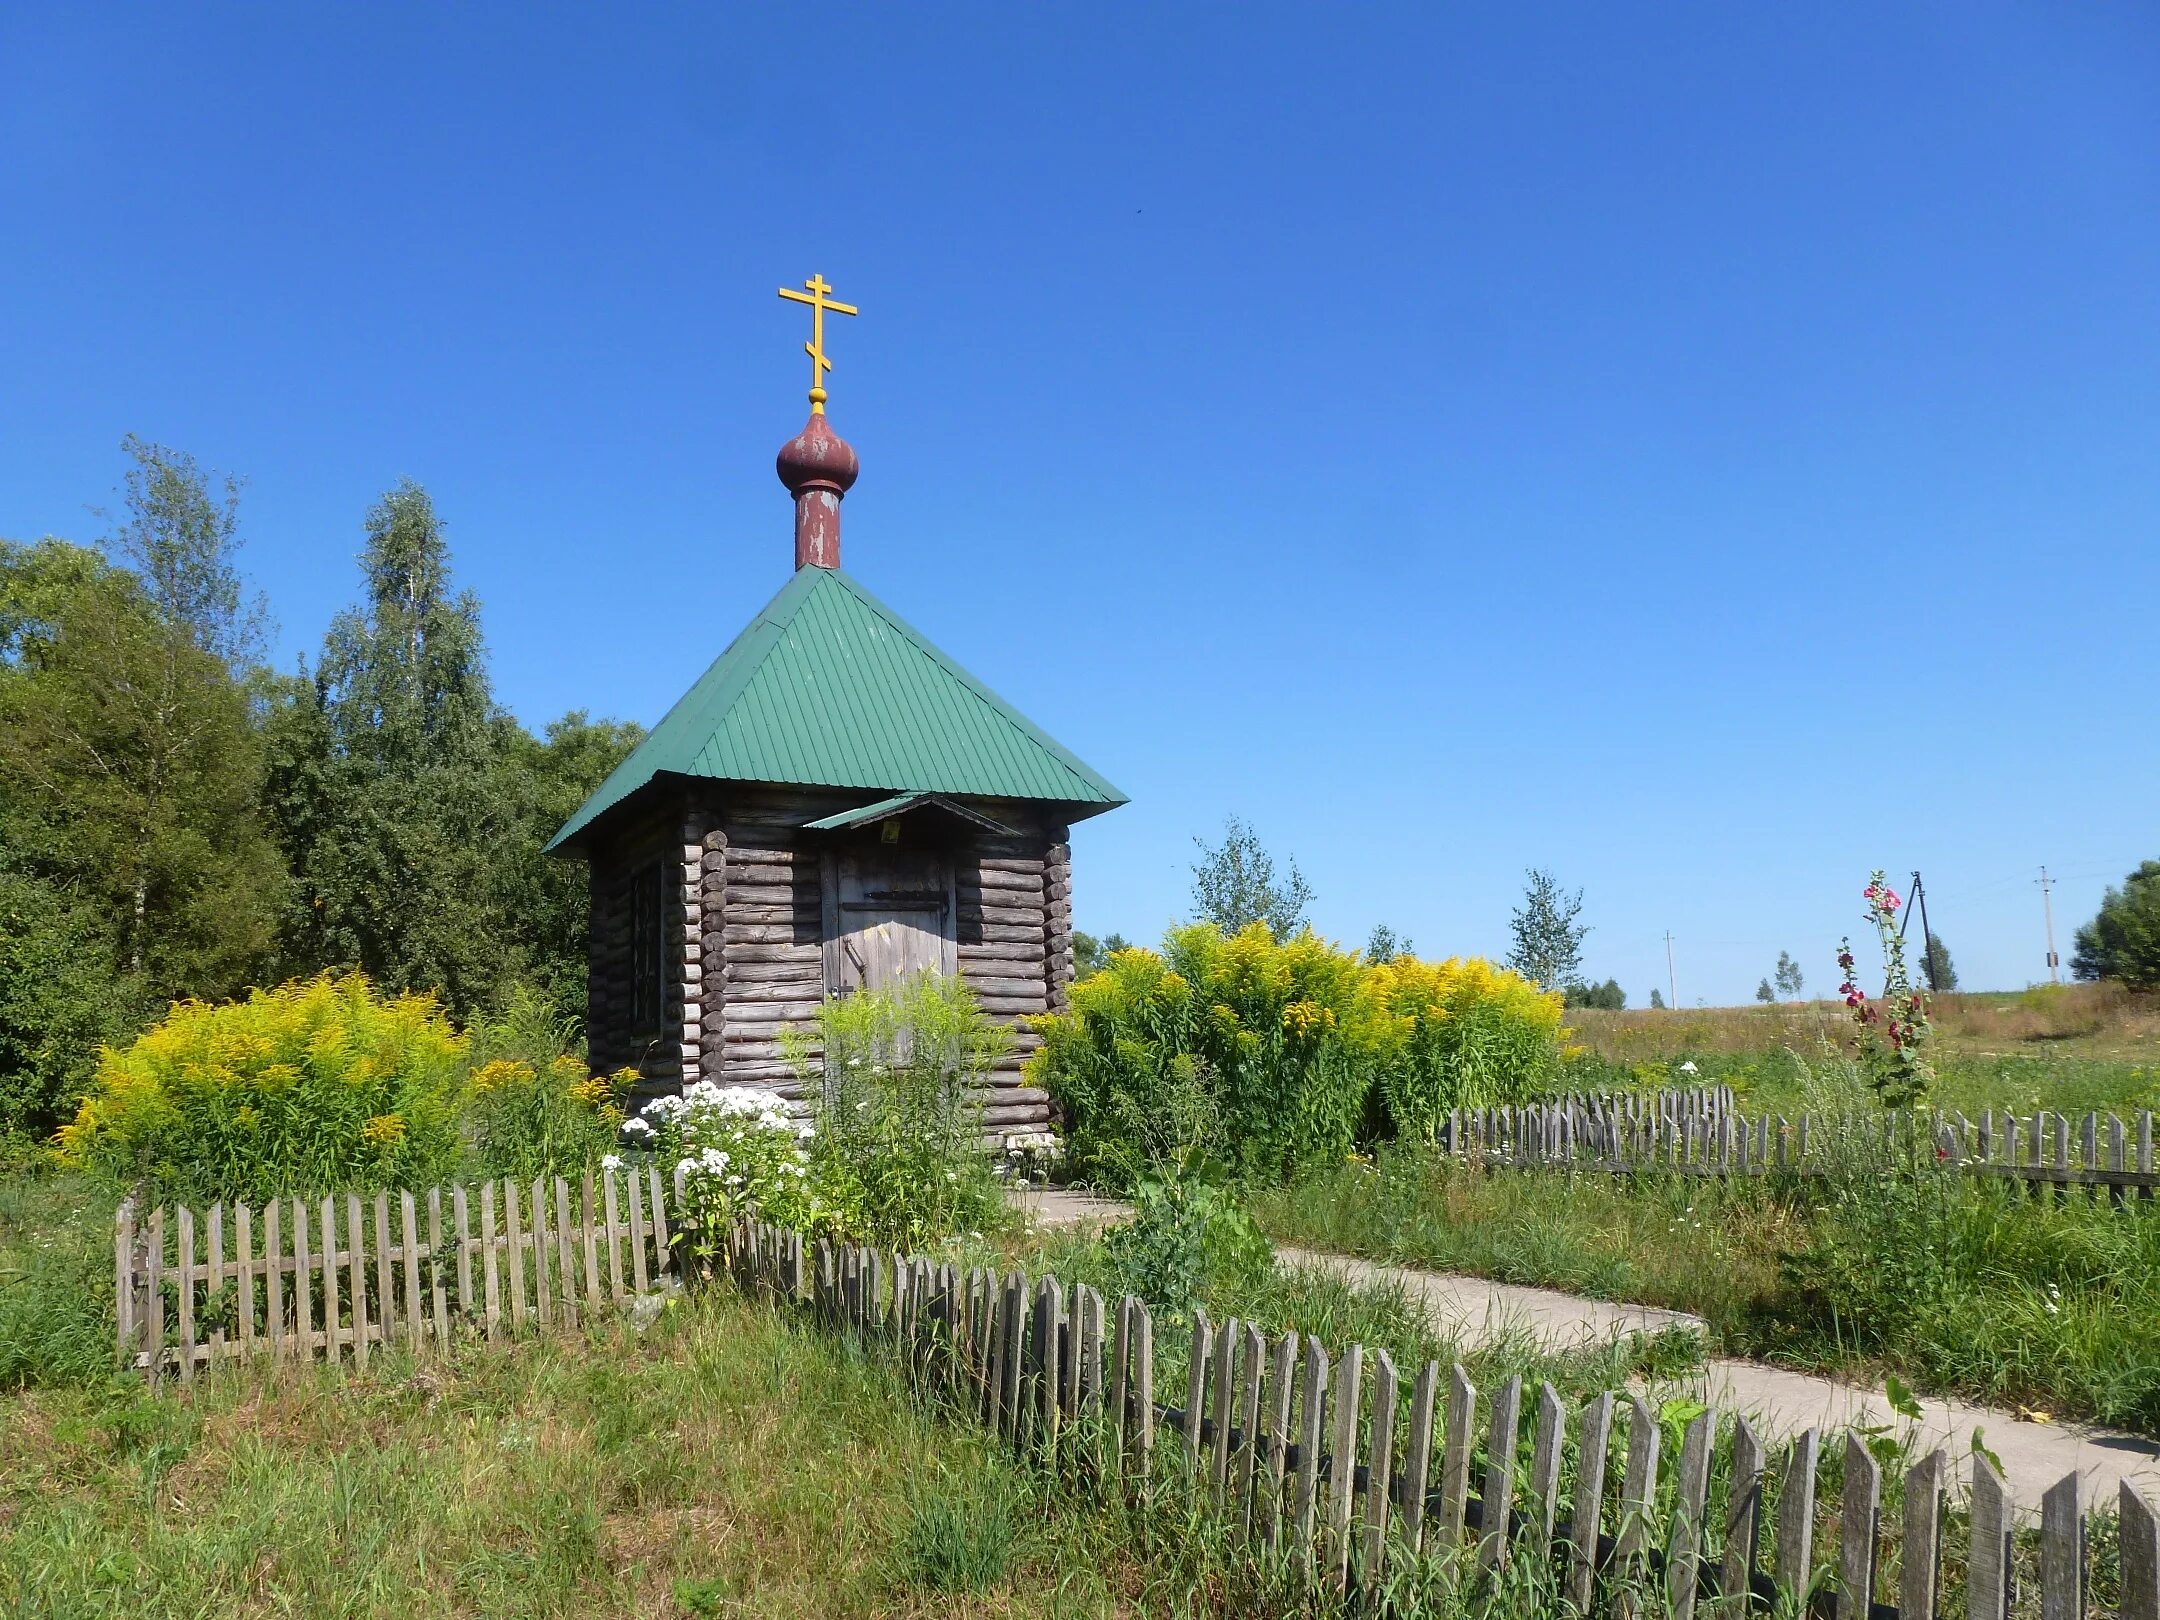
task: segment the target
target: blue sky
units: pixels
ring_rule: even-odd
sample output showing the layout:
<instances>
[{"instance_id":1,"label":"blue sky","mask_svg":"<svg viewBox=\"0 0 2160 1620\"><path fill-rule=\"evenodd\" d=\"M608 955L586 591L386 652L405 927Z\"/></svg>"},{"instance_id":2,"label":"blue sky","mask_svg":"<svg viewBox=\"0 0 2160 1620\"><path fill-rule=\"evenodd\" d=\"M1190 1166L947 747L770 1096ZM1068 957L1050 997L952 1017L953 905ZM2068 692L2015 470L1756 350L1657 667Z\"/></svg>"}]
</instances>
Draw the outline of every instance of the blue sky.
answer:
<instances>
[{"instance_id":1,"label":"blue sky","mask_svg":"<svg viewBox=\"0 0 2160 1620\"><path fill-rule=\"evenodd\" d=\"M1500 950L1526 865L1586 890L1587 968L1645 1000L1674 934L1682 1002L1743 1000L1784 948L1826 992L1870 866L1927 873L1933 918L1972 985L2044 978L2037 868L2056 870L2059 946L2122 870L2159 852L2160 15L2135 7L1487 7L151 8L42 5L0 11L0 534L97 536L131 430L245 475L246 563L271 598L289 664L354 594L362 512L400 476L425 482L447 520L461 580L483 598L499 693L531 725L575 707L652 722L787 574L790 514L770 459L803 416L802 320L773 290L820 270L865 314L833 331L833 419L863 456L844 531L849 569L1134 797L1075 837L1080 925L1149 937L1185 905L1192 837L1238 811L1311 877L1321 929L1356 942L1384 918L1428 952Z\"/></svg>"}]
</instances>

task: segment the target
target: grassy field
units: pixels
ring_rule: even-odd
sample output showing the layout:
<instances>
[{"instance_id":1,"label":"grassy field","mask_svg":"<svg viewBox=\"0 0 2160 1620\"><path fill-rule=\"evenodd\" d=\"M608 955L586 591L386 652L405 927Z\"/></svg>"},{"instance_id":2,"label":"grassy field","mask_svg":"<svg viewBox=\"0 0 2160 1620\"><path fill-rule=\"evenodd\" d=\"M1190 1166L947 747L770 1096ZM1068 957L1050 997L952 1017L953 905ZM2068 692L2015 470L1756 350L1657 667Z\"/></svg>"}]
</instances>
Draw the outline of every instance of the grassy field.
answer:
<instances>
[{"instance_id":1,"label":"grassy field","mask_svg":"<svg viewBox=\"0 0 2160 1620\"><path fill-rule=\"evenodd\" d=\"M2126 1111L2160 1107L2160 997L2134 995L2115 984L2080 984L2006 993L1950 994L1932 999L1940 1105L1974 1114L1986 1108ZM1842 1003L1820 1002L1739 1008L1622 1011L1572 1010L1567 1017L1575 1042L1584 1049L1568 1081L1578 1087L1624 1087L1671 1084L1682 1061L1696 1064L1695 1081L1733 1085L1746 1108L1791 1113L1804 1106L1807 1071L1848 1050L1851 1021Z\"/></svg>"},{"instance_id":2,"label":"grassy field","mask_svg":"<svg viewBox=\"0 0 2160 1620\"><path fill-rule=\"evenodd\" d=\"M1948 1052L1960 1055L2000 1055L2021 1051L2150 1062L2160 1049L2160 995L2137 994L2111 982L2034 987L2016 992L1952 992L1928 998L1937 1039ZM1567 1021L1594 1053L1618 1061L1663 1061L1706 1052L1751 1053L1787 1044L1811 1049L1824 1040L1841 1043L1850 1032L1850 1015L1840 1001L1825 999L1806 1002L1695 1009L1570 1010Z\"/></svg>"},{"instance_id":3,"label":"grassy field","mask_svg":"<svg viewBox=\"0 0 2160 1620\"><path fill-rule=\"evenodd\" d=\"M75 1180L0 1183L0 1360L12 1392L0 1397L0 1615L1153 1615L1307 1612L1174 1491L1141 1508L1055 1489L973 1429L924 1413L885 1363L716 1288L679 1301L642 1333L628 1326L415 1362L393 1352L368 1370L254 1366L157 1392L112 1371L108 1201ZM1208 1291L1213 1314L1390 1351L1402 1367L1461 1357L1487 1391L1510 1375L1551 1380L1573 1403L1634 1377L1651 1385L1700 1359L1692 1336L1551 1355L1522 1340L1465 1352L1396 1292L1354 1289L1325 1274L1283 1271ZM1100 1240L1067 1233L955 1251L1118 1288L1120 1282ZM1167 1314L1158 1349L1158 1398L1178 1400L1189 1341ZM1526 1591L1510 1612L1538 1613L1546 1598ZM1422 1613L1451 1613L1435 1586Z\"/></svg>"},{"instance_id":4,"label":"grassy field","mask_svg":"<svg viewBox=\"0 0 2160 1620\"><path fill-rule=\"evenodd\" d=\"M1890 1371L1929 1392L1960 1394L2160 1434L2160 1204L2117 1209L2080 1195L2057 1201L1926 1169L1802 1184L1673 1177L1618 1178L1490 1171L1404 1152L1256 1196L1253 1211L1273 1237L1376 1258L1690 1311L1708 1321L1716 1349L1877 1383Z\"/></svg>"},{"instance_id":5,"label":"grassy field","mask_svg":"<svg viewBox=\"0 0 2160 1620\"><path fill-rule=\"evenodd\" d=\"M1189 1561L1143 1558L1099 1515L1048 1505L1029 1476L980 1437L919 1414L883 1367L719 1291L673 1309L642 1335L626 1328L418 1364L386 1362L363 1376L322 1369L225 1373L182 1393L150 1394L134 1383L31 1392L0 1406L0 1613L48 1616L1069 1615L1178 1612L1209 1572Z\"/></svg>"},{"instance_id":6,"label":"grassy field","mask_svg":"<svg viewBox=\"0 0 2160 1620\"><path fill-rule=\"evenodd\" d=\"M361 1375L349 1369L244 1367L156 1393L109 1370L106 1309L91 1278L44 1309L0 1317L0 1347L48 1382L0 1398L0 1614L51 1616L760 1615L1161 1616L1326 1613L1253 1562L1246 1544L1177 1487L1126 1503L1009 1457L973 1425L925 1411L888 1360L714 1286L673 1304L642 1332L628 1324L417 1361L392 1352ZM1512 1374L1555 1383L1569 1405L1630 1380L1661 1404L1663 1379L1693 1366L1700 1346L1686 1335L1555 1355L1518 1340L1464 1353L1398 1295L1286 1269L1205 1288L1212 1314L1390 1351L1400 1367L1461 1357L1485 1391ZM104 1211L65 1182L10 1188L15 1256L29 1228L44 1222L46 1282L75 1274L69 1251L102 1234ZM1063 1233L954 1251L1119 1288L1118 1255L1098 1238ZM1403 1612L1467 1620L1459 1573L1428 1563L1390 1577ZM1474 1606L1484 1616L1559 1617L1549 1577L1527 1572ZM1181 1399L1185 1346L1177 1317L1161 1312L1157 1399ZM1684 1222L1679 1263L1706 1264L1716 1253L1706 1225ZM1833 1522L1839 1473L1832 1449L1818 1512ZM1712 1470L1712 1526L1730 1481ZM1562 1482L1578 1467L1571 1431Z\"/></svg>"}]
</instances>

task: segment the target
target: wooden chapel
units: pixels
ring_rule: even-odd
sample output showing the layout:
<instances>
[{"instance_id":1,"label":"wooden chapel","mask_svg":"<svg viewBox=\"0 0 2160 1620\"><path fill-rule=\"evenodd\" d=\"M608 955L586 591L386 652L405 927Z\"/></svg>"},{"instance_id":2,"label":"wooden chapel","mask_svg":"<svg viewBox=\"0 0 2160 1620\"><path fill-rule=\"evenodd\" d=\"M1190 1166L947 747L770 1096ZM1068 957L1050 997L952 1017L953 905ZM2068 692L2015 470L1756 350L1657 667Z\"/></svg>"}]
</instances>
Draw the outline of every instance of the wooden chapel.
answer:
<instances>
[{"instance_id":1,"label":"wooden chapel","mask_svg":"<svg viewBox=\"0 0 2160 1620\"><path fill-rule=\"evenodd\" d=\"M955 663L840 567L840 503L860 471L856 454L826 420L824 313L853 314L818 276L789 297L813 310L811 416L776 463L794 504L795 573L556 835L549 850L586 856L590 885L588 1041L595 1069L637 1068L650 1094L704 1080L795 1090L779 1032L812 1024L820 1001L926 970L961 974L987 1012L1009 1023L1064 1006L1072 974L1070 824L1125 803L1125 796ZM1050 1123L1047 1097L1022 1083L1021 1060L1040 1038L1017 1026L1014 1050L983 1103L992 1138L1042 1131Z\"/></svg>"}]
</instances>

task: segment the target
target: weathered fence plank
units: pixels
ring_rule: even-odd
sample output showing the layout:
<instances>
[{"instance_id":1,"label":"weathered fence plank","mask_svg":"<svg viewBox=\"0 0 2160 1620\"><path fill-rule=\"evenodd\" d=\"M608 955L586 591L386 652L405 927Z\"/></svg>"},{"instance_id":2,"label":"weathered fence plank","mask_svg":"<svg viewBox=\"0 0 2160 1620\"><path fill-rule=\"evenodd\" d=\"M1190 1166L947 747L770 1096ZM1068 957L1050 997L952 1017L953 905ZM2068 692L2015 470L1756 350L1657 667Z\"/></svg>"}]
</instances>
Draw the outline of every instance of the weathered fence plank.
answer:
<instances>
[{"instance_id":1,"label":"weathered fence plank","mask_svg":"<svg viewBox=\"0 0 2160 1620\"><path fill-rule=\"evenodd\" d=\"M1360 1559L1360 1589L1375 1592L1380 1586L1387 1556L1393 1470L1398 1373L1386 1348L1376 1349L1370 1404L1369 1474L1365 1501Z\"/></svg>"},{"instance_id":2,"label":"weathered fence plank","mask_svg":"<svg viewBox=\"0 0 2160 1620\"><path fill-rule=\"evenodd\" d=\"M1285 1486L1300 1343L1297 1333L1287 1331L1276 1344L1271 1369L1265 1492L1264 1518L1261 1539L1270 1556L1279 1550L1286 1517Z\"/></svg>"},{"instance_id":3,"label":"weathered fence plank","mask_svg":"<svg viewBox=\"0 0 2160 1620\"><path fill-rule=\"evenodd\" d=\"M1838 1620L1869 1620L1873 1597L1880 1501L1880 1467L1861 1435L1847 1436L1844 1464L1843 1504L1839 1529L1840 1563L1837 1608Z\"/></svg>"},{"instance_id":4,"label":"weathered fence plank","mask_svg":"<svg viewBox=\"0 0 2160 1620\"><path fill-rule=\"evenodd\" d=\"M2012 1601L2012 1515L2006 1483L1992 1461L1977 1449L1973 1452L1973 1475L1970 1506L1971 1540L1967 1566L1968 1620L2007 1620Z\"/></svg>"},{"instance_id":5,"label":"weathered fence plank","mask_svg":"<svg viewBox=\"0 0 2160 1620\"><path fill-rule=\"evenodd\" d=\"M1539 1389L1523 1542L1526 1551L1541 1560L1550 1556L1556 1524L1565 1416L1558 1394L1548 1382L1542 1382Z\"/></svg>"},{"instance_id":6,"label":"weathered fence plank","mask_svg":"<svg viewBox=\"0 0 2160 1620\"><path fill-rule=\"evenodd\" d=\"M1900 1544L1899 1599L1900 1620L1936 1620L1941 1556L1940 1542L1948 1458L1938 1448L1906 1472Z\"/></svg>"},{"instance_id":7,"label":"weathered fence plank","mask_svg":"<svg viewBox=\"0 0 2160 1620\"><path fill-rule=\"evenodd\" d=\"M1440 1372L1437 1360L1427 1360L1420 1370L1412 1401L1403 1462L1403 1497L1401 1519L1401 1541L1408 1555L1414 1558L1419 1554L1422 1544L1436 1402Z\"/></svg>"},{"instance_id":8,"label":"weathered fence plank","mask_svg":"<svg viewBox=\"0 0 2160 1620\"><path fill-rule=\"evenodd\" d=\"M1719 1585L1721 1593L1733 1598L1750 1593L1758 1564L1765 1455L1760 1440L1746 1416L1735 1420Z\"/></svg>"},{"instance_id":9,"label":"weathered fence plank","mask_svg":"<svg viewBox=\"0 0 2160 1620\"><path fill-rule=\"evenodd\" d=\"M1364 1347L1355 1342L1344 1349L1337 1370L1333 1397L1335 1418L1328 1498L1327 1582L1338 1590L1346 1589L1353 1541L1352 1527L1356 1508L1355 1466L1359 1431Z\"/></svg>"},{"instance_id":10,"label":"weathered fence plank","mask_svg":"<svg viewBox=\"0 0 2160 1620\"><path fill-rule=\"evenodd\" d=\"M1472 1469L1477 1392L1459 1361L1451 1367L1442 1459L1441 1494L1438 1522L1430 1527L1427 1540L1442 1553L1452 1552L1461 1544L1468 1504L1470 1473Z\"/></svg>"},{"instance_id":11,"label":"weathered fence plank","mask_svg":"<svg viewBox=\"0 0 2160 1620\"><path fill-rule=\"evenodd\" d=\"M1493 1398L1487 1447L1487 1464L1480 1500L1480 1537L1477 1562L1481 1571L1496 1571L1506 1566L1510 1551L1515 1452L1517 1448L1522 1382L1519 1375L1510 1378Z\"/></svg>"},{"instance_id":12,"label":"weathered fence plank","mask_svg":"<svg viewBox=\"0 0 2160 1620\"><path fill-rule=\"evenodd\" d=\"M2118 1490L2118 1515L2120 1590L2117 1620L2160 1620L2160 1516L2125 1479Z\"/></svg>"},{"instance_id":13,"label":"weathered fence plank","mask_svg":"<svg viewBox=\"0 0 2160 1620\"><path fill-rule=\"evenodd\" d=\"M1308 1337L1305 1344L1303 1385L1301 1394L1299 1450L1292 1521L1291 1555L1295 1570L1302 1576L1311 1574L1313 1567L1321 1453L1325 1434L1325 1418L1329 1381L1329 1357L1317 1338Z\"/></svg>"},{"instance_id":14,"label":"weathered fence plank","mask_svg":"<svg viewBox=\"0 0 2160 1620\"><path fill-rule=\"evenodd\" d=\"M1598 1395L1585 1409L1579 1441L1579 1459L1571 1521L1564 1596L1579 1615L1590 1613L1599 1548L1602 1503L1615 1397L1610 1391Z\"/></svg>"},{"instance_id":15,"label":"weathered fence plank","mask_svg":"<svg viewBox=\"0 0 2160 1620\"><path fill-rule=\"evenodd\" d=\"M2042 1620L2083 1620L2086 1590L2085 1528L2080 1477L2074 1470L2043 1494L2040 1559Z\"/></svg>"},{"instance_id":16,"label":"weathered fence plank","mask_svg":"<svg viewBox=\"0 0 2160 1620\"><path fill-rule=\"evenodd\" d=\"M1692 1620L1698 1589L1698 1576L1704 1541L1704 1521L1715 1421L1713 1412L1699 1412L1684 1431L1675 1485L1675 1502L1671 1539L1667 1551L1667 1597L1672 1620Z\"/></svg>"}]
</instances>

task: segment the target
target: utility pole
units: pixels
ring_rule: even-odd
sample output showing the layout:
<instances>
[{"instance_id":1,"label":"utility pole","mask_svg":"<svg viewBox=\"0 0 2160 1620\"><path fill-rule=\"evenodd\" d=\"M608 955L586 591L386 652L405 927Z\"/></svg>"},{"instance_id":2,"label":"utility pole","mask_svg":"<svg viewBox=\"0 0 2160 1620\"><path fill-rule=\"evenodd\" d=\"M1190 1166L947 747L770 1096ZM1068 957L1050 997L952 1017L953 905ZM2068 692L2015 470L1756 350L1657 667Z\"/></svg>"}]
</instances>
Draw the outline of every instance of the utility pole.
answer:
<instances>
[{"instance_id":1,"label":"utility pole","mask_svg":"<svg viewBox=\"0 0 2160 1620\"><path fill-rule=\"evenodd\" d=\"M1937 983L1935 944L1928 918L1924 888L1920 872L1916 869L1912 874L1908 913L1917 905L1923 926L1924 959L1928 988L1931 993L1939 993L1943 987Z\"/></svg>"},{"instance_id":2,"label":"utility pole","mask_svg":"<svg viewBox=\"0 0 2160 1620\"><path fill-rule=\"evenodd\" d=\"M1673 964L1673 934L1668 930L1664 937L1668 959L1668 987L1670 998L1670 1005L1677 1009L1678 1002Z\"/></svg>"},{"instance_id":3,"label":"utility pole","mask_svg":"<svg viewBox=\"0 0 2160 1620\"><path fill-rule=\"evenodd\" d=\"M2050 983L2059 983L2059 962L2053 939L2050 890L2053 882L2043 864L2037 882L2042 894L2047 944L2047 961L2050 971Z\"/></svg>"}]
</instances>

